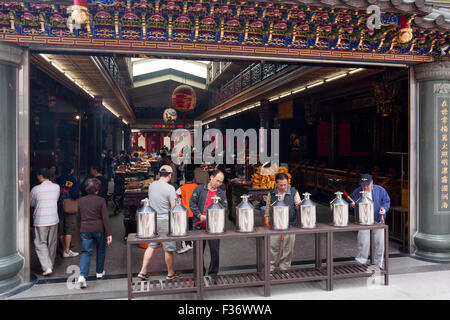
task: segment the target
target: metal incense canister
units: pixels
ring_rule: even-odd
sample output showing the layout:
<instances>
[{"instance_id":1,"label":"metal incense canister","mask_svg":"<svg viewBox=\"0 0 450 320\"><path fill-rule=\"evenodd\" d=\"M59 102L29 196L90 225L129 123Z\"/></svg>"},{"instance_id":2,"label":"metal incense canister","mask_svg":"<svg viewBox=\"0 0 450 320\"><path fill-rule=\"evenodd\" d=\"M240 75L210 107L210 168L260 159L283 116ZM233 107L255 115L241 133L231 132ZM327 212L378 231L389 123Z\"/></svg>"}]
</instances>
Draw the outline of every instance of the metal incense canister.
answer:
<instances>
[{"instance_id":1,"label":"metal incense canister","mask_svg":"<svg viewBox=\"0 0 450 320\"><path fill-rule=\"evenodd\" d=\"M226 221L225 208L219 203L220 197L215 196L212 197L213 203L207 208L206 223L206 232L212 234L220 234L225 233L226 229Z\"/></svg>"},{"instance_id":2,"label":"metal incense canister","mask_svg":"<svg viewBox=\"0 0 450 320\"><path fill-rule=\"evenodd\" d=\"M248 202L249 195L241 195L242 201L236 208L236 231L246 233L254 232L254 207Z\"/></svg>"},{"instance_id":3,"label":"metal incense canister","mask_svg":"<svg viewBox=\"0 0 450 320\"><path fill-rule=\"evenodd\" d=\"M140 202L144 204L137 212L137 229L136 238L151 238L157 236L157 212L150 207L150 199L146 198Z\"/></svg>"},{"instance_id":4,"label":"metal incense canister","mask_svg":"<svg viewBox=\"0 0 450 320\"><path fill-rule=\"evenodd\" d=\"M330 204L332 208L333 214L333 225L336 226L340 227L344 227L348 225L349 211L349 205L346 201L342 199L342 194L344 193L337 191L339 192L335 192L336 197Z\"/></svg>"},{"instance_id":5,"label":"metal incense canister","mask_svg":"<svg viewBox=\"0 0 450 320\"><path fill-rule=\"evenodd\" d=\"M300 204L300 224L301 228L306 228L310 229L312 228L316 228L316 204L312 201L310 199L311 194L306 192L307 193L303 193L304 198L302 202Z\"/></svg>"},{"instance_id":6,"label":"metal incense canister","mask_svg":"<svg viewBox=\"0 0 450 320\"><path fill-rule=\"evenodd\" d=\"M285 230L289 229L289 207L284 200L282 194L277 194L278 199L274 204L272 207L271 228L274 230Z\"/></svg>"},{"instance_id":7,"label":"metal incense canister","mask_svg":"<svg viewBox=\"0 0 450 320\"><path fill-rule=\"evenodd\" d=\"M366 191L360 191L361 195L361 197L357 200L355 205L356 211L356 218L358 223L362 225L370 225L374 224L374 202L368 197L367 196L368 192Z\"/></svg>"},{"instance_id":8,"label":"metal incense canister","mask_svg":"<svg viewBox=\"0 0 450 320\"><path fill-rule=\"evenodd\" d=\"M172 236L184 236L188 234L188 225L189 218L188 211L181 203L181 198L176 198L175 202L175 206L170 210L169 217L169 234Z\"/></svg>"}]
</instances>

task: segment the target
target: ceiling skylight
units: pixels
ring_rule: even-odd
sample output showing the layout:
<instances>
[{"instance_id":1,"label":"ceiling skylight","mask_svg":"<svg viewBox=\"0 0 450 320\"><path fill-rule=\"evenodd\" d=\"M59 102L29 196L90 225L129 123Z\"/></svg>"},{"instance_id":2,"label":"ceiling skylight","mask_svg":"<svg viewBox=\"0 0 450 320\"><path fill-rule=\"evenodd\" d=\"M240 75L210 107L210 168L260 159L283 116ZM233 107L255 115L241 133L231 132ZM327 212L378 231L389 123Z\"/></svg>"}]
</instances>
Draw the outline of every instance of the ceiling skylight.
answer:
<instances>
[{"instance_id":1,"label":"ceiling skylight","mask_svg":"<svg viewBox=\"0 0 450 320\"><path fill-rule=\"evenodd\" d=\"M208 61L190 61L186 60L166 59L132 59L133 65L133 77L141 75L159 71L168 69L172 69L206 79L207 75L207 69Z\"/></svg>"}]
</instances>

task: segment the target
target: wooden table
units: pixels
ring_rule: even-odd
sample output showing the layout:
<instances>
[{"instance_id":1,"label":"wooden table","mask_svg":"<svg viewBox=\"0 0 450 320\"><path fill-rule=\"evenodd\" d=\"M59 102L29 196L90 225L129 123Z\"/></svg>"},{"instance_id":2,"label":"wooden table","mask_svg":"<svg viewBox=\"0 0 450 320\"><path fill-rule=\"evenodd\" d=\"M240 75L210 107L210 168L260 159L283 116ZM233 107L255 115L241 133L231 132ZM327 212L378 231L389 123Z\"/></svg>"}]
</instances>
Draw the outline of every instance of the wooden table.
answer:
<instances>
[{"instance_id":1,"label":"wooden table","mask_svg":"<svg viewBox=\"0 0 450 320\"><path fill-rule=\"evenodd\" d=\"M190 231L188 236L180 237L175 237L164 234L153 238L143 239L136 238L136 234L129 234L127 241L127 263L128 285L128 299L139 296L163 294L187 292L197 292L197 299L203 299L204 291L240 287L261 286L265 287L269 285L264 272L267 268L267 263L268 259L265 254L268 250L268 243L265 230L261 228L255 232L251 233L241 233L233 231L227 231L222 234L209 234L202 230L196 230ZM133 279L131 269L131 245L152 242L164 242L167 241L194 241L193 267L194 273L193 277L183 277L172 280L155 280L143 281L139 279ZM257 239L256 244L256 258L257 272L249 273L228 274L218 275L214 284L209 277L203 277L203 241L215 239L246 238L254 237Z\"/></svg>"},{"instance_id":2,"label":"wooden table","mask_svg":"<svg viewBox=\"0 0 450 320\"><path fill-rule=\"evenodd\" d=\"M384 268L378 271L384 276L385 285L389 285L389 234L388 225L378 223L368 226L351 223L346 227L338 227L330 226L328 245L331 257L330 262L330 270L333 270L329 273L331 286L330 290L333 290L334 279L369 277L373 276L374 268L370 267L374 264L374 252L373 231L379 229L384 229ZM370 264L357 264L353 263L341 264L338 266L334 266L334 261L333 257L334 249L333 250L334 242L334 233L366 230L370 229Z\"/></svg>"},{"instance_id":3,"label":"wooden table","mask_svg":"<svg viewBox=\"0 0 450 320\"><path fill-rule=\"evenodd\" d=\"M209 234L202 230L190 231L188 235L183 237L174 237L163 235L149 239L137 239L134 233L128 235L127 248L128 299L138 296L186 292L197 292L197 299L203 299L204 291L257 286L264 286L264 296L270 296L271 284L275 284L325 280L327 291L333 290L334 279L369 277L373 275L374 252L373 239L373 231L379 229L385 229L384 268L379 271L384 275L385 286L389 284L389 235L388 226L383 224L377 224L365 226L350 223L347 227L337 227L327 224L319 224L313 229L304 229L296 227L292 227L287 230L277 231L262 227L257 227L253 233L241 233L229 230L222 234ZM163 242L166 241L194 241L193 276L170 280L156 280L144 281L133 279L131 271L131 245L152 242ZM215 239L247 238L256 237L256 272L225 274L218 275L214 284L209 277L203 277L203 241ZM286 271L270 271L270 237L281 234L315 234L315 266L311 268L292 268ZM370 230L371 247L370 252L371 264L358 264L354 262L334 266L333 248L334 244L334 233L358 231L360 230ZM326 237L326 266L322 267L321 246L321 237L324 233Z\"/></svg>"},{"instance_id":4,"label":"wooden table","mask_svg":"<svg viewBox=\"0 0 450 320\"><path fill-rule=\"evenodd\" d=\"M128 298L129 300L135 297L164 294L188 292L197 292L197 298L202 300L201 290L199 284L202 272L203 260L199 260L202 256L199 252L201 242L197 234L191 234L182 238L185 241L194 241L193 260L193 268L194 272L193 276L185 276L171 280L161 279L163 280L153 280L151 279L144 281L138 278L133 279L131 268L131 246L137 244L155 242L180 241L181 237L173 237L165 235L161 235L156 237L143 239L137 238L135 233L128 235L127 244L127 274Z\"/></svg>"},{"instance_id":5,"label":"wooden table","mask_svg":"<svg viewBox=\"0 0 450 320\"><path fill-rule=\"evenodd\" d=\"M315 267L311 268L292 268L286 271L274 271L270 272L270 284L278 284L287 283L302 282L322 280L326 280L326 286L327 290L331 290L330 265L332 265L332 257L329 246L330 230L330 225L319 223L316 228L310 229L306 229L295 227L291 227L287 230L281 231L277 231L266 228L268 242L270 242L270 236L293 234L297 235L312 234L316 235L314 244L315 248ZM327 240L326 251L327 252L326 259L326 267L322 267L321 246L321 235L325 234ZM266 255L270 257L270 252L267 250ZM270 265L266 272L269 273L270 269ZM269 287L269 296L270 294L270 285Z\"/></svg>"}]
</instances>

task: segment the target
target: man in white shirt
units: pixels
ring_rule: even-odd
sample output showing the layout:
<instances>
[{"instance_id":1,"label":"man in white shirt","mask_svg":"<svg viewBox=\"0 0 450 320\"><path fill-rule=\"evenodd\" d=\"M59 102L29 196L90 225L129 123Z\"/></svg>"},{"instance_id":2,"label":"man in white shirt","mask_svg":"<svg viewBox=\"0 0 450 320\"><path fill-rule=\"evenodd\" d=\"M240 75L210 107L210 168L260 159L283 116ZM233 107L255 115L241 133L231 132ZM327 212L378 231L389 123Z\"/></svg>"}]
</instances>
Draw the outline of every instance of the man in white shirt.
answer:
<instances>
[{"instance_id":1,"label":"man in white shirt","mask_svg":"<svg viewBox=\"0 0 450 320\"><path fill-rule=\"evenodd\" d=\"M60 188L58 184L53 183L49 180L50 176L49 169L43 168L37 173L37 178L40 183L32 189L30 194L31 206L35 208L33 216L34 226L34 243L36 251L38 257L43 271L44 276L50 275L53 271L53 267L56 255L58 236L58 225L59 221L58 214L58 201L60 194Z\"/></svg>"}]
</instances>

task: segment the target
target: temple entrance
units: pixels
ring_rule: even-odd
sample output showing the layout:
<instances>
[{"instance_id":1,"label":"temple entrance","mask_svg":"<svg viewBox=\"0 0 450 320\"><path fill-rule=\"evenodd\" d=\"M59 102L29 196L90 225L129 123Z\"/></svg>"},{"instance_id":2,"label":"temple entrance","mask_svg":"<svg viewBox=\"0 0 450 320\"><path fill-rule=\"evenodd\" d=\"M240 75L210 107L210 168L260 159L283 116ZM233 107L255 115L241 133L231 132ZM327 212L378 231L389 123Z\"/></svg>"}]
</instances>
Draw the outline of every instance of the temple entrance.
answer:
<instances>
[{"instance_id":1,"label":"temple entrance","mask_svg":"<svg viewBox=\"0 0 450 320\"><path fill-rule=\"evenodd\" d=\"M290 182L300 193L309 192L318 204L318 222L330 223L329 203L337 190L350 194L358 185L361 174L370 172L376 184L385 187L391 199L391 209L386 222L391 228L391 257L400 256L409 252L408 203L408 71L401 67L327 64L319 63L271 62L256 60L195 60L187 54L183 60L130 55L82 56L69 53L32 53L31 57L30 80L30 151L32 168L55 166L59 174L67 162L74 164L75 176L81 188L93 164L98 164L108 182L107 200L114 242L107 250L106 268L110 277L124 277L126 272L125 241L127 234L136 230L135 214L147 192L148 183L155 179L158 161L163 152L169 155L174 145L170 138L175 129L184 129L194 138L194 121L203 121L202 130L213 129L221 131L226 142L226 129L243 130L265 128L279 130L279 162L291 176ZM240 196L251 189L260 195L271 187L251 181L261 164L251 164L248 158L246 164L223 164L228 174L224 185L229 201L229 217L226 228L235 228L235 207L241 201ZM176 113L176 119L167 119L173 92L181 85L189 85L197 96L195 109ZM223 270L233 270L254 244L249 238L246 244L224 241L222 248L225 255L240 248L239 258L224 261ZM136 152L143 162L125 169L113 161L109 167L104 160L111 151L114 158L123 150L132 157ZM46 281L59 281L67 276L67 267L78 263L79 257L64 257L59 253L54 273ZM344 261L354 258L356 247L356 232L342 237L343 244L336 257ZM293 265L306 263L313 252L306 238L298 237L296 246L304 248L294 255ZM98 65L121 85L114 92L111 85L93 77ZM190 271L191 252L176 255L177 263L183 271ZM263 225L261 196L251 200L256 209L255 225ZM164 256L155 259L151 272L158 274L165 270ZM177 187L186 182L185 175L188 165L177 166ZM31 248L31 272L40 274L39 260ZM78 229L71 242L71 251L82 252ZM136 246L133 253L135 266L140 265L144 249ZM204 162L201 169L211 173L217 164ZM250 254L243 267L252 268L252 258ZM120 105L122 97L128 97L128 105ZM118 194L117 186L124 182L122 193Z\"/></svg>"},{"instance_id":2,"label":"temple entrance","mask_svg":"<svg viewBox=\"0 0 450 320\"><path fill-rule=\"evenodd\" d=\"M5 165L0 174L7 182L2 190L6 200L1 233L8 240L0 242L1 257L13 272L0 274L8 279L0 283L0 292L31 280L30 270L40 273L32 264L30 193L36 169L52 166L60 175L64 163L73 166L75 178L81 186L95 164L108 181L106 200L115 223L114 238L118 257L123 257L123 239L136 227L133 218L138 205L127 205L125 193L134 194L138 204L147 184L154 178L161 153L169 153L173 147L169 138L175 129L184 129L192 135L196 119L202 122L202 129L278 129L280 134L279 163L289 173L290 183L302 193L308 191L320 206L319 219L329 220L328 204L336 190L350 194L358 183L358 176L366 172L391 195L391 208L387 223L391 229L393 254L413 253L437 261L448 260L450 255L448 144L448 58L450 37L445 19L448 12L437 3L400 3L386 1L382 8L362 2L355 6L344 3L329 9L322 3L220 2L126 1L75 1L64 0L41 3L31 0L27 2L0 2L0 52L3 99L5 136L2 145ZM222 167L229 176L225 187L230 206L229 227L234 225L233 212L243 193L261 195L273 186L272 180L259 178L258 164L252 165L249 156L242 164L232 163ZM171 97L179 86L188 86L178 94L197 98L194 110L178 110L178 119L173 120ZM121 165L105 159L125 159L122 151L145 161L139 166ZM63 267L76 263L76 257L62 259L53 279L64 276ZM120 266L112 269L112 275L121 276L125 261L117 259ZM185 167L179 169L177 184L183 184ZM204 163L199 170L206 172L213 170L213 164ZM125 177L117 184L113 178L131 173L137 177ZM354 252L343 250L341 259L350 259ZM258 212L263 207L259 198L253 200ZM248 156L247 146L239 152ZM201 76L192 70L203 69ZM135 254L140 259L142 251Z\"/></svg>"}]
</instances>

